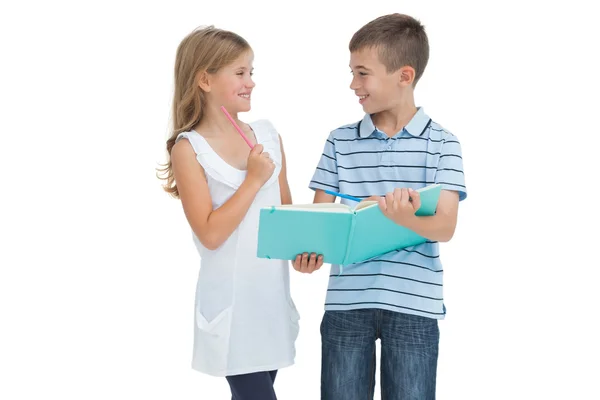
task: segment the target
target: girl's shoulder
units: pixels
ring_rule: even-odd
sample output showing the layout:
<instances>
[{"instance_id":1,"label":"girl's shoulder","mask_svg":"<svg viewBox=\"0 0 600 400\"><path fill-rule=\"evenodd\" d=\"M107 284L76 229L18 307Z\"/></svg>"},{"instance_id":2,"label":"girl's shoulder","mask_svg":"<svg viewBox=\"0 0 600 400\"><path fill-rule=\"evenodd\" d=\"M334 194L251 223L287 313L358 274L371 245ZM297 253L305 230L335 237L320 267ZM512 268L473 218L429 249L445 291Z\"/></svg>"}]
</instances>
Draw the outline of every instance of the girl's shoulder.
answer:
<instances>
[{"instance_id":1,"label":"girl's shoulder","mask_svg":"<svg viewBox=\"0 0 600 400\"><path fill-rule=\"evenodd\" d=\"M204 154L210 152L210 147L207 142L205 138L195 130L188 131L179 133L176 139L176 144L182 140L182 139L186 139L191 145L194 151L197 155Z\"/></svg>"},{"instance_id":2,"label":"girl's shoulder","mask_svg":"<svg viewBox=\"0 0 600 400\"><path fill-rule=\"evenodd\" d=\"M266 119L260 119L247 124L250 126L257 136L261 138L261 141L265 141L270 140L274 141L278 143L279 141L279 134L277 130L270 120Z\"/></svg>"}]
</instances>

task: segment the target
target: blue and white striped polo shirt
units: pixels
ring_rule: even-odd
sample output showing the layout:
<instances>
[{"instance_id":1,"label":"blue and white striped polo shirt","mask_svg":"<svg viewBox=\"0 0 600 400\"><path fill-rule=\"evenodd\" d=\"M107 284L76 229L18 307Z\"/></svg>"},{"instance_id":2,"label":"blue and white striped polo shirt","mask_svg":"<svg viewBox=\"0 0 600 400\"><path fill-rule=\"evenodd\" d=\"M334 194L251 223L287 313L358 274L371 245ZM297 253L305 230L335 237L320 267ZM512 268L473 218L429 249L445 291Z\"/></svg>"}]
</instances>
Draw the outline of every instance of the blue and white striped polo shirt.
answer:
<instances>
[{"instance_id":1,"label":"blue and white striped polo shirt","mask_svg":"<svg viewBox=\"0 0 600 400\"><path fill-rule=\"evenodd\" d=\"M361 198L365 198L373 195L382 196L398 187L404 187L416 189L435 183L441 184L443 190L458 191L460 200L466 199L466 192L460 143L455 136L430 119L421 107L408 124L392 138L377 129L368 113L360 122L340 127L331 133L324 147L324 151L310 185L311 189L331 190ZM386 254L366 262L345 266L341 275L339 265L332 265L325 305L325 310L344 310L364 308L377 308L419 315L442 320L445 314L443 299L443 271L437 242L429 241L423 244ZM352 203L342 199L347 205Z\"/></svg>"}]
</instances>

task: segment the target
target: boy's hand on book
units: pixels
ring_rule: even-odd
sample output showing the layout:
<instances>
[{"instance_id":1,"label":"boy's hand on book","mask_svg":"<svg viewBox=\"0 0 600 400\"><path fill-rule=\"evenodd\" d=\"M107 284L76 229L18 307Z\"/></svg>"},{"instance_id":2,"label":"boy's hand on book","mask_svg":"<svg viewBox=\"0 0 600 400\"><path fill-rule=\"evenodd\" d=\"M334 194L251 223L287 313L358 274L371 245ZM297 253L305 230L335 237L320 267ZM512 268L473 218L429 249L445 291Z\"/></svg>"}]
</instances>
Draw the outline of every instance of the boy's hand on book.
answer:
<instances>
[{"instance_id":1,"label":"boy's hand on book","mask_svg":"<svg viewBox=\"0 0 600 400\"><path fill-rule=\"evenodd\" d=\"M323 264L323 256L315 253L307 254L309 253L304 253L296 256L296 257L293 263L293 268L298 271L304 273L311 273L321 268Z\"/></svg>"},{"instance_id":2,"label":"boy's hand on book","mask_svg":"<svg viewBox=\"0 0 600 400\"><path fill-rule=\"evenodd\" d=\"M275 168L275 164L271 159L268 153L263 152L264 147L260 144L256 144L250 152L247 162L247 178L255 181L261 186L266 183L273 173Z\"/></svg>"},{"instance_id":3,"label":"boy's hand on book","mask_svg":"<svg viewBox=\"0 0 600 400\"><path fill-rule=\"evenodd\" d=\"M396 188L393 193L387 193L385 197L380 198L378 202L381 209L385 216L389 218L398 224L404 226L408 220L415 217L415 213L421 206L420 196L418 192L414 190L405 188Z\"/></svg>"}]
</instances>

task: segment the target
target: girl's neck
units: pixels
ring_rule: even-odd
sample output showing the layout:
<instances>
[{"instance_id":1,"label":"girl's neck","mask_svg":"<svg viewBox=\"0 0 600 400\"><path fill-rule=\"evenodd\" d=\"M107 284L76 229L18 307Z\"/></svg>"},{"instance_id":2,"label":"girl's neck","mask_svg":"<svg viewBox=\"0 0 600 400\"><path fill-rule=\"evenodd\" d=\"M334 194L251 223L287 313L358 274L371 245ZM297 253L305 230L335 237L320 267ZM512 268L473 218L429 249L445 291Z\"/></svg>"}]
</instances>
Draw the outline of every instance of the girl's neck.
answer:
<instances>
[{"instance_id":1,"label":"girl's neck","mask_svg":"<svg viewBox=\"0 0 600 400\"><path fill-rule=\"evenodd\" d=\"M210 136L217 135L223 137L227 137L239 135L237 131L220 108L221 107L205 107L202 119L198 125L194 129L200 132L204 135ZM242 130L246 131L246 124L240 121L237 116L237 113L230 113L230 114L233 119Z\"/></svg>"}]
</instances>

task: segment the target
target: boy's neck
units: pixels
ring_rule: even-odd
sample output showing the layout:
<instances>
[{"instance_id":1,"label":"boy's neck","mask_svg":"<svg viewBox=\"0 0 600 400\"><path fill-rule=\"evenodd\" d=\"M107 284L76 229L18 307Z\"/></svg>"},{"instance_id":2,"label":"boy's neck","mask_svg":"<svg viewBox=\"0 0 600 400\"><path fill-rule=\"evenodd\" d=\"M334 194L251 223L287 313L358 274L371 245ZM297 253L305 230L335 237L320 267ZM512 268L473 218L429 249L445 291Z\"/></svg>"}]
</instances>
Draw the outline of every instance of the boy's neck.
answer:
<instances>
[{"instance_id":1,"label":"boy's neck","mask_svg":"<svg viewBox=\"0 0 600 400\"><path fill-rule=\"evenodd\" d=\"M400 102L392 108L388 110L381 111L371 115L372 120L375 126L389 137L393 137L407 125L417 112L417 108L412 97Z\"/></svg>"}]
</instances>

